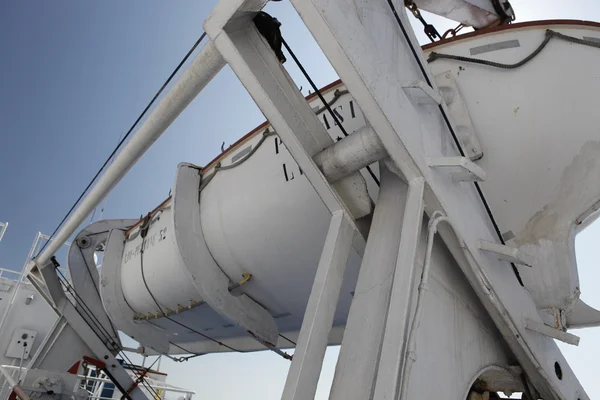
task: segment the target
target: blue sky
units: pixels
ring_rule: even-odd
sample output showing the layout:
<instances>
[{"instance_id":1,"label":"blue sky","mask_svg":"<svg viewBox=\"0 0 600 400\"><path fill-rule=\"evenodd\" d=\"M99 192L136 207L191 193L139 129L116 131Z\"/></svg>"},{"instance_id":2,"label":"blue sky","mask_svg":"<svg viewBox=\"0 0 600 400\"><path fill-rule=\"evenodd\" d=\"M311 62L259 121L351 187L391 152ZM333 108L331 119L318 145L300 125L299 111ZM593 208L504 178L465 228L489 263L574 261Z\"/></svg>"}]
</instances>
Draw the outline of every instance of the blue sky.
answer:
<instances>
[{"instance_id":1,"label":"blue sky","mask_svg":"<svg viewBox=\"0 0 600 400\"><path fill-rule=\"evenodd\" d=\"M202 33L202 23L217 1L118 1L88 2L55 0L34 2L0 2L0 158L0 221L8 221L10 226L0 246L0 267L20 270L37 230L49 235L118 141L182 57ZM154 208L169 193L177 163L184 161L202 165L219 153L222 142L229 144L263 121L263 116L231 71L227 67L202 93L133 169L108 198L104 218L134 218ZM162 365L171 375L170 382L198 390L197 398L248 399L279 399L289 363L270 352L246 355L209 355L180 366L165 360ZM318 85L322 86L336 79L335 74L288 2L270 4L267 10L282 22L284 35ZM519 21L558 18L600 20L600 6L593 0L573 2L512 0ZM600 391L594 387L594 362L600 354L600 334L594 329L580 331L582 342L579 348L563 348L591 397L600 397ZM578 238L577 249L582 285L582 298L600 308L600 295L594 296L593 285L600 277L595 271L596 243L600 237L600 226L591 226ZM331 381L337 350L328 351L322 382ZM298 84L307 92L308 85L289 61L286 66ZM455 24L429 16L441 32ZM328 391L324 383L319 390L319 398L326 398ZM419 25L415 25L422 42L426 42Z\"/></svg>"}]
</instances>

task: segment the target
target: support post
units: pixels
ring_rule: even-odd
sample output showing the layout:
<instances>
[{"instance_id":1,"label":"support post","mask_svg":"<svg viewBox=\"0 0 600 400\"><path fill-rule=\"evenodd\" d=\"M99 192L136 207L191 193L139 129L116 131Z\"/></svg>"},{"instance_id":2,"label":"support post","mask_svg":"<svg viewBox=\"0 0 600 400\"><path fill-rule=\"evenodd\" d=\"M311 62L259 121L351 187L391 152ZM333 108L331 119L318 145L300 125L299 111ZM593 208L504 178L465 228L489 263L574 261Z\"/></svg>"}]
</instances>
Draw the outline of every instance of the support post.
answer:
<instances>
[{"instance_id":1,"label":"support post","mask_svg":"<svg viewBox=\"0 0 600 400\"><path fill-rule=\"evenodd\" d=\"M396 399L400 380L405 378L401 376L404 356L408 350L406 341L410 320L411 298L413 298L415 263L422 225L424 204L423 197L425 184L423 178L416 178L410 181L405 209L398 255L393 281L393 285L384 336L375 390L374 399Z\"/></svg>"},{"instance_id":2,"label":"support post","mask_svg":"<svg viewBox=\"0 0 600 400\"><path fill-rule=\"evenodd\" d=\"M314 398L320 373L339 296L342 285L348 257L354 234L354 230L346 214L342 211L338 211L333 214L316 274L300 332L299 338L287 378L282 399L287 400L308 400Z\"/></svg>"},{"instance_id":3,"label":"support post","mask_svg":"<svg viewBox=\"0 0 600 400\"><path fill-rule=\"evenodd\" d=\"M387 314L393 275L397 259L403 220L403 213L407 192L407 185L396 175L387 169L382 161L380 165L381 175L381 186L355 292L349 314L335 373L330 396L331 400L354 399L369 399L372 395Z\"/></svg>"}]
</instances>

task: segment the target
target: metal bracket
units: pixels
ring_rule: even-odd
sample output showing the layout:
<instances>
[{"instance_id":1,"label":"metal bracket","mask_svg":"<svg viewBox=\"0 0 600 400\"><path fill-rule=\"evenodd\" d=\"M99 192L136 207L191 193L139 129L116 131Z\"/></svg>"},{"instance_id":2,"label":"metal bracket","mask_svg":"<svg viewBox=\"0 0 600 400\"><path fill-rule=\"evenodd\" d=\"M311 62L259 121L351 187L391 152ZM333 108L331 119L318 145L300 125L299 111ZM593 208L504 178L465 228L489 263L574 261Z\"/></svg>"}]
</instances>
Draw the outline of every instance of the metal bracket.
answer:
<instances>
[{"instance_id":1,"label":"metal bracket","mask_svg":"<svg viewBox=\"0 0 600 400\"><path fill-rule=\"evenodd\" d=\"M540 322L535 321L527 319L526 318L525 323L526 330L527 329L538 333L561 341L565 343L573 345L578 346L580 339L578 336L550 327Z\"/></svg>"},{"instance_id":2,"label":"metal bracket","mask_svg":"<svg viewBox=\"0 0 600 400\"><path fill-rule=\"evenodd\" d=\"M69 248L68 259L69 272L72 284L80 300L86 304L90 314L84 318L90 324L96 323L101 325L105 331L111 334L111 339L121 345L118 333L112 324L104 308L100 295L100 279L94 256L96 249L105 244L111 230L116 229L124 229L136 223L137 220L120 219L99 221L88 226L79 232Z\"/></svg>"},{"instance_id":3,"label":"metal bracket","mask_svg":"<svg viewBox=\"0 0 600 400\"><path fill-rule=\"evenodd\" d=\"M454 181L484 181L486 175L484 170L466 157L460 157L439 157L427 158L428 167L441 169L450 174Z\"/></svg>"},{"instance_id":4,"label":"metal bracket","mask_svg":"<svg viewBox=\"0 0 600 400\"><path fill-rule=\"evenodd\" d=\"M483 157L483 151L471 119L465 102L460 94L459 88L454 79L451 70L435 76L435 80L444 102L447 113L454 123L456 128L456 132L470 160L474 161Z\"/></svg>"},{"instance_id":5,"label":"metal bracket","mask_svg":"<svg viewBox=\"0 0 600 400\"><path fill-rule=\"evenodd\" d=\"M520 249L504 245L481 240L479 242L479 249L483 251L491 253L499 259L513 263L523 265L528 267L532 267L534 261L534 257Z\"/></svg>"},{"instance_id":6,"label":"metal bracket","mask_svg":"<svg viewBox=\"0 0 600 400\"><path fill-rule=\"evenodd\" d=\"M438 105L442 104L442 98L440 94L424 81L419 80L403 85L402 87L407 96L414 100L419 104Z\"/></svg>"}]
</instances>

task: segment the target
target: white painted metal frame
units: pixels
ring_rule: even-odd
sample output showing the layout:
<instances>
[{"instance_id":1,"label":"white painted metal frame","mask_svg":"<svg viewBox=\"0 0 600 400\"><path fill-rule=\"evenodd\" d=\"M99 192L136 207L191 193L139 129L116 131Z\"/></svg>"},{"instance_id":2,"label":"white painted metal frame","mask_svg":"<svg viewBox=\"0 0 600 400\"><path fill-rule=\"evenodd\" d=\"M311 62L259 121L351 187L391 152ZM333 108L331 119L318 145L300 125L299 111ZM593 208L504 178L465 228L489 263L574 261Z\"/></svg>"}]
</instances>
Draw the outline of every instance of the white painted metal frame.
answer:
<instances>
[{"instance_id":1,"label":"white painted metal frame","mask_svg":"<svg viewBox=\"0 0 600 400\"><path fill-rule=\"evenodd\" d=\"M394 275L390 301L376 380L374 399L397 399L398 382L402 377L403 360L406 352L411 350L407 348L405 333L410 331L406 328L411 321L410 314L411 299L413 295L414 277L416 266L417 246L421 235L424 207L423 198L425 186L424 178L415 178L409 184L398 254Z\"/></svg>"},{"instance_id":2,"label":"white painted metal frame","mask_svg":"<svg viewBox=\"0 0 600 400\"><path fill-rule=\"evenodd\" d=\"M350 8L345 0L291 0L296 9L363 111L396 166L409 182L424 177L427 189L424 193L427 210L440 209L453 221L454 231L440 228L440 234L526 372L545 399L588 398L551 338L528 329L524 321L541 322L529 293L518 285L511 269L506 267L506 262L480 254L478 244L480 240L492 243L498 240L474 188L470 184L454 182L450 177L431 168L426 161L431 157L458 157L457 151L443 151L430 144L446 141L450 133L447 126L424 125L412 99L401 89L403 82L433 82L403 11L402 3L396 2L397 15L388 7L395 2L357 0ZM348 209L313 161L313 156L333 143L300 93L252 22L253 13L265 6L266 0L231 0L219 3L204 28L215 44L208 44L186 73L182 76L99 181L36 263L44 276L49 292L69 322L97 355L106 352L106 348L76 311L66 302L55 273L48 266L52 255L93 209L224 64L223 58L228 62L271 123L331 213L348 213ZM349 393L364 383L360 380L354 381L336 378L334 385L344 385ZM555 361L562 366L562 380L553 374ZM437 88L423 90L432 98L437 98ZM409 252L400 256L410 258L410 245L404 244L401 248ZM303 330L308 333L323 327L314 326ZM309 355L307 346L305 357L317 359L319 354ZM106 354L108 363L116 362L111 354ZM340 359L342 368L352 361ZM348 326L346 336L358 327ZM324 311L319 307L315 307L315 315ZM397 365L397 354L390 364ZM119 376L125 382L130 377ZM414 223L405 229L416 228Z\"/></svg>"},{"instance_id":3,"label":"white painted metal frame","mask_svg":"<svg viewBox=\"0 0 600 400\"><path fill-rule=\"evenodd\" d=\"M42 294L46 289L54 303L54 307L58 314L64 318L98 359L105 363L106 368L113 377L116 382L126 389L133 388L128 395L134 400L146 400L147 398L140 386L137 385L118 361L112 351L108 349L106 345L75 307L71 303L67 298L59 281L56 272L51 268L46 268L39 270L35 267L32 273L42 277L46 287L38 289ZM31 281L38 282L39 278Z\"/></svg>"},{"instance_id":4,"label":"white painted metal frame","mask_svg":"<svg viewBox=\"0 0 600 400\"><path fill-rule=\"evenodd\" d=\"M380 162L381 185L365 251L353 299L347 321L330 395L330 399L346 399L350 398L363 399L372 398L379 366L382 343L384 339L392 288L394 274L399 257L399 247L407 248L407 242L402 243L402 235L416 228L411 223L419 213L413 206L418 203L415 190L411 195L411 206L408 206L408 185L386 167L385 162ZM411 215L404 231L405 215Z\"/></svg>"},{"instance_id":5,"label":"white painted metal frame","mask_svg":"<svg viewBox=\"0 0 600 400\"><path fill-rule=\"evenodd\" d=\"M506 268L506 262L479 253L479 241L497 242L498 238L480 198L471 183L456 182L445 174L430 168L428 159L434 157L465 157L451 146L441 147L439 143L449 143L451 125L429 123L424 125L414 102L400 88L403 82L426 81L437 92L401 2L358 0L350 8L345 0L291 0L294 6L364 113L367 120L379 136L389 155L408 181L423 176L426 182L425 200L429 214L436 208L447 214L455 229L440 228L440 234L525 371L546 399L587 398L584 391L552 339L525 329L524 319L541 322L535 305L526 290L519 286L511 268ZM237 0L219 3L205 24L205 30L286 144L290 152L326 205L333 211L344 209L337 196L315 166L312 157L330 143L323 142L323 128L309 111L306 103L251 22L252 12L260 10L266 2ZM365 382L346 380L339 382L337 376L333 386L345 385L349 392ZM560 363L563 373L561 378L554 373L554 363ZM355 328L348 325L345 337Z\"/></svg>"},{"instance_id":6,"label":"white painted metal frame","mask_svg":"<svg viewBox=\"0 0 600 400\"><path fill-rule=\"evenodd\" d=\"M204 24L204 29L224 58L242 82L261 110L267 118L326 206L332 213L341 210L348 211L342 200L324 176L312 158L317 154L334 143L295 84L275 56L265 40L256 29L253 22L254 12L260 10L267 1L233 1L219 3Z\"/></svg>"},{"instance_id":7,"label":"white painted metal frame","mask_svg":"<svg viewBox=\"0 0 600 400\"><path fill-rule=\"evenodd\" d=\"M282 399L310 399L314 398L333 320L342 285L348 257L354 234L351 222L343 211L337 211L333 214L304 317L298 341L286 382Z\"/></svg>"},{"instance_id":8,"label":"white painted metal frame","mask_svg":"<svg viewBox=\"0 0 600 400\"><path fill-rule=\"evenodd\" d=\"M53 272L51 259L58 250L84 221L89 214L105 197L149 148L222 68L226 64L213 45L209 41L194 59L188 69L180 76L171 89L161 100L132 138L121 151L56 235L46 248L34 261L37 278L33 277L32 282L38 286L41 293L52 303L96 355L103 354L107 364L111 366L113 376L124 385L133 384L133 381L127 374L107 348L67 300L54 270ZM129 394L134 398L145 399L146 397L138 386ZM45 282L45 288L41 283L41 276Z\"/></svg>"}]
</instances>

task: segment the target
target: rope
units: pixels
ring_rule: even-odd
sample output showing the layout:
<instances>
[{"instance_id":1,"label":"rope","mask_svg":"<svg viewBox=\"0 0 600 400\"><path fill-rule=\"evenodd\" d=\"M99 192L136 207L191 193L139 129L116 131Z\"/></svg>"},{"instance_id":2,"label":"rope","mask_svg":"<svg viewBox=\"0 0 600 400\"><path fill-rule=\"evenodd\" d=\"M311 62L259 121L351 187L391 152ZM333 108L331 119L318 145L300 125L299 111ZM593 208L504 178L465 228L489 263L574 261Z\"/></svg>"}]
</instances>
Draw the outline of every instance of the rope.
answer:
<instances>
[{"instance_id":1,"label":"rope","mask_svg":"<svg viewBox=\"0 0 600 400\"><path fill-rule=\"evenodd\" d=\"M537 48L530 54L519 62L512 64L507 64L486 60L462 56L432 52L427 61L430 63L439 59L447 59L484 65L502 69L516 69L526 64L538 55L546 46L552 38L557 38L569 42L596 48L600 48L600 43L570 36L548 29L545 33L545 38Z\"/></svg>"}]
</instances>

